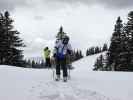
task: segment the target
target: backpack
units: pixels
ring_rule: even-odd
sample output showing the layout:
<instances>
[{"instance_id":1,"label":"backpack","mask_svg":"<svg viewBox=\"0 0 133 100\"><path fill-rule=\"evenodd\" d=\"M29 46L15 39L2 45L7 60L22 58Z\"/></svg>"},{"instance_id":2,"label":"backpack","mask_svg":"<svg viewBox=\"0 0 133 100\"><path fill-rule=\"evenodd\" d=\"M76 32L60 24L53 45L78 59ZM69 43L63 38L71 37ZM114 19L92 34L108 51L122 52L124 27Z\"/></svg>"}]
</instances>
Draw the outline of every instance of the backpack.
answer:
<instances>
[{"instance_id":1,"label":"backpack","mask_svg":"<svg viewBox=\"0 0 133 100\"><path fill-rule=\"evenodd\" d=\"M57 54L56 55L59 60L61 60L65 59L65 54L63 53L65 45L64 45L62 49L61 48L61 52L58 52L58 48L57 50Z\"/></svg>"}]
</instances>

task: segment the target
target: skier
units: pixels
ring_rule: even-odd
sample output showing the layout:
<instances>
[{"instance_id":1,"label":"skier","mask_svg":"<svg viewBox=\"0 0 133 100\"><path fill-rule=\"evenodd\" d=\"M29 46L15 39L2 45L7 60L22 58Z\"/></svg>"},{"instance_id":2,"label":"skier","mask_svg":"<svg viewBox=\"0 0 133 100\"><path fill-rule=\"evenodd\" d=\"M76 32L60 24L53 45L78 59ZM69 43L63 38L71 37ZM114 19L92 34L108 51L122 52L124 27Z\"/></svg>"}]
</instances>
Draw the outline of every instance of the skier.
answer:
<instances>
[{"instance_id":1,"label":"skier","mask_svg":"<svg viewBox=\"0 0 133 100\"><path fill-rule=\"evenodd\" d=\"M50 56L51 51L50 51L48 47L45 47L44 50L45 63L45 66L49 68L51 67Z\"/></svg>"},{"instance_id":2,"label":"skier","mask_svg":"<svg viewBox=\"0 0 133 100\"><path fill-rule=\"evenodd\" d=\"M69 42L69 37L65 35L64 37L63 35L63 38L57 41L56 40L54 51L54 55L53 55L56 61L56 81L59 81L60 79L60 71L62 68L63 72L63 81L66 82L67 80L68 75L67 68L67 64L66 66L67 62L66 63L67 59L66 59L68 54L71 55L72 54L72 50L71 46Z\"/></svg>"}]
</instances>

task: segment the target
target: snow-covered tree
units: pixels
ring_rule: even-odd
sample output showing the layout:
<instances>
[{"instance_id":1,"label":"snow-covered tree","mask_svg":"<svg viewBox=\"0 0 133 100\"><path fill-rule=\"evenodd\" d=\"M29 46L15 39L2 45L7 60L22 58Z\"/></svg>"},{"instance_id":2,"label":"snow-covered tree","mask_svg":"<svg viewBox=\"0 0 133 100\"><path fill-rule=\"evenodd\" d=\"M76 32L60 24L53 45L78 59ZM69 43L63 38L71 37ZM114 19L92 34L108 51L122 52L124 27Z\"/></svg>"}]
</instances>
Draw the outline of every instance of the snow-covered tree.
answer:
<instances>
[{"instance_id":1,"label":"snow-covered tree","mask_svg":"<svg viewBox=\"0 0 133 100\"><path fill-rule=\"evenodd\" d=\"M133 11L131 11L128 15L128 21L125 25L123 29L123 31L121 35L121 41L120 48L120 52L118 56L117 70L122 71L133 71Z\"/></svg>"},{"instance_id":2,"label":"snow-covered tree","mask_svg":"<svg viewBox=\"0 0 133 100\"><path fill-rule=\"evenodd\" d=\"M96 54L101 52L101 47L98 47L98 46L94 48L94 53Z\"/></svg>"},{"instance_id":3,"label":"snow-covered tree","mask_svg":"<svg viewBox=\"0 0 133 100\"><path fill-rule=\"evenodd\" d=\"M114 68L111 68L115 70L119 70L121 69L117 68L117 66L119 62L118 54L119 55L121 51L121 35L123 32L123 26L122 21L120 17L118 17L115 25L114 31L112 35L111 42L108 52L108 64L110 68L110 66Z\"/></svg>"},{"instance_id":4,"label":"snow-covered tree","mask_svg":"<svg viewBox=\"0 0 133 100\"><path fill-rule=\"evenodd\" d=\"M106 43L105 43L102 48L102 51L107 51L108 49L108 47Z\"/></svg>"},{"instance_id":5,"label":"snow-covered tree","mask_svg":"<svg viewBox=\"0 0 133 100\"><path fill-rule=\"evenodd\" d=\"M93 70L97 71L98 70L102 71L105 70L104 67L105 66L104 61L104 56L102 55L100 55L97 59L94 65L94 69Z\"/></svg>"},{"instance_id":6,"label":"snow-covered tree","mask_svg":"<svg viewBox=\"0 0 133 100\"><path fill-rule=\"evenodd\" d=\"M128 21L125 28L125 32L128 38L128 42L127 49L128 53L127 51L127 58L128 66L128 70L133 71L133 11L131 11L130 13L129 11L128 17Z\"/></svg>"},{"instance_id":7,"label":"snow-covered tree","mask_svg":"<svg viewBox=\"0 0 133 100\"><path fill-rule=\"evenodd\" d=\"M5 34L3 34L4 32L3 23L4 25L4 18L2 13L0 13L0 64L3 64L5 60L4 54L3 54L5 46Z\"/></svg>"},{"instance_id":8,"label":"snow-covered tree","mask_svg":"<svg viewBox=\"0 0 133 100\"><path fill-rule=\"evenodd\" d=\"M23 66L24 62L23 57L23 50L20 50L20 47L24 47L25 46L22 39L19 38L19 34L20 34L18 31L14 30L13 21L10 17L10 15L8 11L7 11L3 14L1 14L0 19L0 58L1 56L0 60L0 64L12 65L17 66Z\"/></svg>"}]
</instances>

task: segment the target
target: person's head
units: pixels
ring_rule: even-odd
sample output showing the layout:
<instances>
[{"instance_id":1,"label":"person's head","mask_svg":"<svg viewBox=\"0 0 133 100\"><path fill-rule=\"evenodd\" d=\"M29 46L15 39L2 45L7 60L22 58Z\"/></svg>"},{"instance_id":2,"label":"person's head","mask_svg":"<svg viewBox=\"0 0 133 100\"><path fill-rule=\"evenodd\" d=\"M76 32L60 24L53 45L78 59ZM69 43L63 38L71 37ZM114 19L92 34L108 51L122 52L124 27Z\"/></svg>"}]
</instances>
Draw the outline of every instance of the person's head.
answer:
<instances>
[{"instance_id":1,"label":"person's head","mask_svg":"<svg viewBox=\"0 0 133 100\"><path fill-rule=\"evenodd\" d=\"M46 47L44 49L45 51L49 49L50 48Z\"/></svg>"},{"instance_id":2,"label":"person's head","mask_svg":"<svg viewBox=\"0 0 133 100\"><path fill-rule=\"evenodd\" d=\"M63 45L64 44L68 44L69 40L69 37L66 35L65 35L62 40Z\"/></svg>"}]
</instances>

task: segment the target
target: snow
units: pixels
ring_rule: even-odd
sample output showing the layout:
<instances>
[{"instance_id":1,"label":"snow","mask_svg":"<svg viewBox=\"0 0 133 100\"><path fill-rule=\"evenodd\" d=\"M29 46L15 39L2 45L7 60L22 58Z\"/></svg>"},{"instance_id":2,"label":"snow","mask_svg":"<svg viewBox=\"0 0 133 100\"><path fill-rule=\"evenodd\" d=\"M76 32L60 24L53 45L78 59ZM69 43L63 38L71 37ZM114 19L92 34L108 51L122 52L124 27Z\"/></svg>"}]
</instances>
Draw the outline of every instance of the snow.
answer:
<instances>
[{"instance_id":1,"label":"snow","mask_svg":"<svg viewBox=\"0 0 133 100\"><path fill-rule=\"evenodd\" d=\"M75 69L71 71L71 79L66 83L62 82L62 80L58 82L53 81L52 77L52 73L53 73L51 69L38 69L22 68L11 66L1 65L0 68L0 100L133 100L133 85L132 87L133 81L133 73L129 72L96 72L92 71L93 65L96 58L96 57L100 55L99 53L98 55L90 56L84 58L78 61L73 63L73 65Z\"/></svg>"},{"instance_id":2,"label":"snow","mask_svg":"<svg viewBox=\"0 0 133 100\"><path fill-rule=\"evenodd\" d=\"M86 70L87 71L92 71L94 63L95 63L97 57L98 57L102 54L104 55L105 53L106 52L102 53L101 53L94 55L85 57L82 59L78 61L73 63L73 67L74 65L76 67L76 71Z\"/></svg>"}]
</instances>

